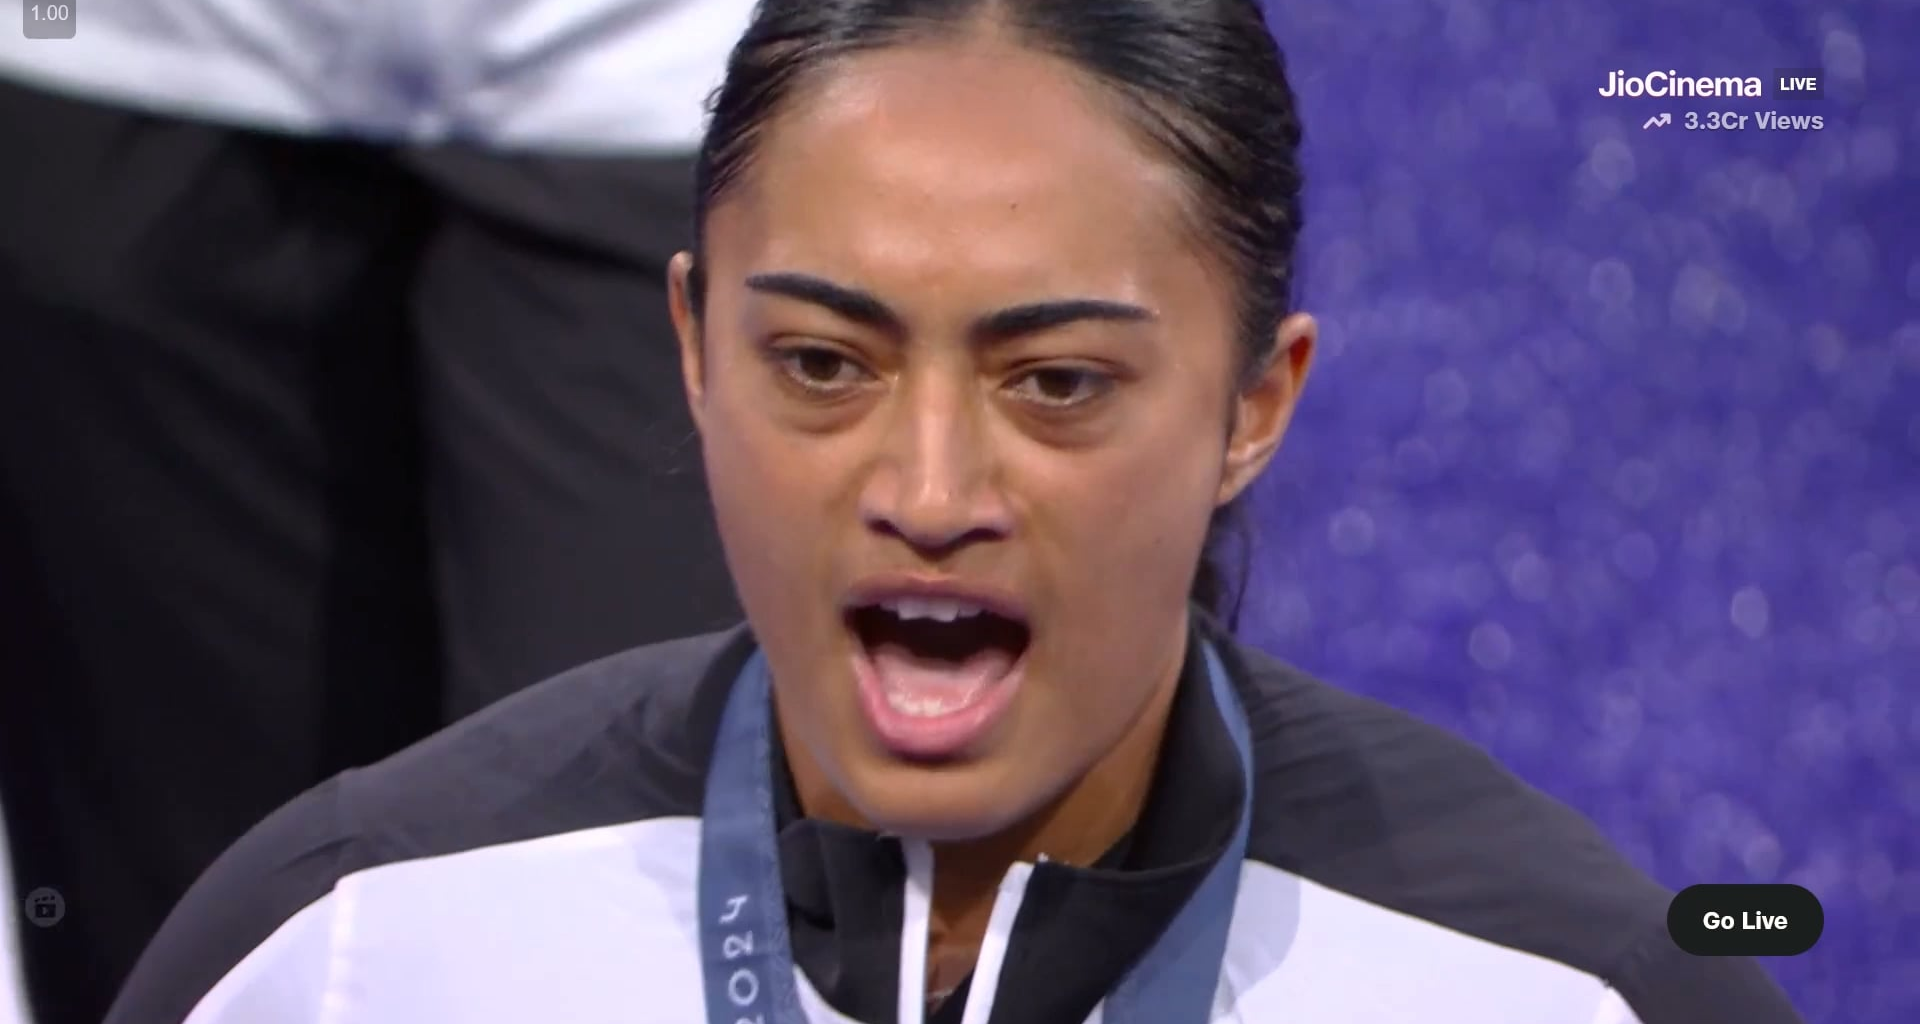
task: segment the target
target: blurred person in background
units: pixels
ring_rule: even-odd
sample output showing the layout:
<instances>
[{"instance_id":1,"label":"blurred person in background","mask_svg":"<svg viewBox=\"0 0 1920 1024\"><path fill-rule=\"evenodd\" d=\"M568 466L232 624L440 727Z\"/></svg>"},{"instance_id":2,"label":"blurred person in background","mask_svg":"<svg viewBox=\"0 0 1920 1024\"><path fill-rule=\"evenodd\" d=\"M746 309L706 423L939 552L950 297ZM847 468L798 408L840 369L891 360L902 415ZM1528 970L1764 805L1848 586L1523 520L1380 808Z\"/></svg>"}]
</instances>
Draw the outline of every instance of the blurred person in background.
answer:
<instances>
[{"instance_id":1,"label":"blurred person in background","mask_svg":"<svg viewBox=\"0 0 1920 1024\"><path fill-rule=\"evenodd\" d=\"M29 1020L25 999L24 975L19 954L19 935L13 927L0 927L0 1024L26 1024ZM4 817L0 814L0 894L12 894L16 892L11 877L10 858L7 854ZM13 907L4 908L10 917Z\"/></svg>"},{"instance_id":2,"label":"blurred person in background","mask_svg":"<svg viewBox=\"0 0 1920 1024\"><path fill-rule=\"evenodd\" d=\"M194 877L253 821L321 778L374 759L559 668L639 643L714 627L735 617L682 398L664 290L666 261L690 240L691 157L705 100L750 12L750 0L486 0L377 4L305 0L83 0L72 39L0 39L0 432L0 796L10 835L14 897L49 886L65 898L59 925L17 932L39 1024L97 1021L141 948Z\"/></svg>"}]
</instances>

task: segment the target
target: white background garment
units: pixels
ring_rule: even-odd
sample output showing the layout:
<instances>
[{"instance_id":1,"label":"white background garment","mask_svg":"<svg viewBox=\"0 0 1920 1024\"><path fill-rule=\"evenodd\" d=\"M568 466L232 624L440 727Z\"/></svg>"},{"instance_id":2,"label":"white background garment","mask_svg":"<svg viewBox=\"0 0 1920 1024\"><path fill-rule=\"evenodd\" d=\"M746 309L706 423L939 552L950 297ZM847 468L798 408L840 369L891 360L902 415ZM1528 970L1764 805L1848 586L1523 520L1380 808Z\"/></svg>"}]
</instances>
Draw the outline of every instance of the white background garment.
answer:
<instances>
[{"instance_id":1,"label":"white background garment","mask_svg":"<svg viewBox=\"0 0 1920 1024\"><path fill-rule=\"evenodd\" d=\"M300 132L365 135L425 142L459 139L491 146L559 151L675 152L697 146L705 97L723 78L725 58L749 22L752 0L127 0L85 0L72 39L25 39L20 32L0 32L0 76L131 106L221 121Z\"/></svg>"}]
</instances>

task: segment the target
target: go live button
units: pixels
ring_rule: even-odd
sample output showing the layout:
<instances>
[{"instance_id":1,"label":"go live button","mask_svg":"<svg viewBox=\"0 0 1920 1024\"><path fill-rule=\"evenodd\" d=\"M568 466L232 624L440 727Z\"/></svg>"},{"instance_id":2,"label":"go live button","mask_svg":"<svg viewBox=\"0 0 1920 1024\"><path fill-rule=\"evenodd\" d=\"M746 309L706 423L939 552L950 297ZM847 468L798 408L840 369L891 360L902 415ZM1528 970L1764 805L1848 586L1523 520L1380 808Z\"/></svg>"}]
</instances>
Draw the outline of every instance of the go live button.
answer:
<instances>
[{"instance_id":1,"label":"go live button","mask_svg":"<svg viewBox=\"0 0 1920 1024\"><path fill-rule=\"evenodd\" d=\"M1670 903L1667 921L1669 933L1677 948L1698 956L1794 956L1808 951L1824 932L1824 910L1811 891L1794 884L1701 884L1682 889Z\"/></svg>"}]
</instances>

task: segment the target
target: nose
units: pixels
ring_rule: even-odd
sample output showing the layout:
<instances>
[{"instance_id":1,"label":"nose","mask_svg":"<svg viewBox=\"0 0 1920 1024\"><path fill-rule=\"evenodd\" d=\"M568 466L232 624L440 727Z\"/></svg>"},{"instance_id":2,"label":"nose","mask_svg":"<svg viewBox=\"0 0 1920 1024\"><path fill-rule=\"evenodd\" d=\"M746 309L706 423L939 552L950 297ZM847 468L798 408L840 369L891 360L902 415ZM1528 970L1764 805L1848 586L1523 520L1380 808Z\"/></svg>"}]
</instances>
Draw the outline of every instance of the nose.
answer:
<instances>
[{"instance_id":1,"label":"nose","mask_svg":"<svg viewBox=\"0 0 1920 1024\"><path fill-rule=\"evenodd\" d=\"M925 386L896 394L896 406L884 427L881 455L861 493L860 512L868 528L897 537L927 555L937 556L971 543L1003 537L1010 533L1012 516L996 472L997 462L986 413L965 386Z\"/></svg>"}]
</instances>

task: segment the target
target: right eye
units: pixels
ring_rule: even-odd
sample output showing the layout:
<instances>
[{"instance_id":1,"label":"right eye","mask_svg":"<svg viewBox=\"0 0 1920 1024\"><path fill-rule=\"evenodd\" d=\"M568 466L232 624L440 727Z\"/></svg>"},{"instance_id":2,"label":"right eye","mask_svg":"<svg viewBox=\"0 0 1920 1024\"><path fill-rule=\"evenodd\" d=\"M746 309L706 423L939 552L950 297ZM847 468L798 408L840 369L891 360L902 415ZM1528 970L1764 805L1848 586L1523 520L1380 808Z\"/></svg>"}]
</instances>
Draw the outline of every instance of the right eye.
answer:
<instances>
[{"instance_id":1,"label":"right eye","mask_svg":"<svg viewBox=\"0 0 1920 1024\"><path fill-rule=\"evenodd\" d=\"M871 379L871 374L844 353L832 348L816 345L796 345L782 348L776 352L775 357L782 371L797 385L811 392L823 394L836 394Z\"/></svg>"}]
</instances>

